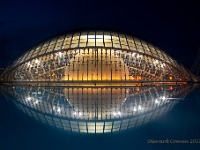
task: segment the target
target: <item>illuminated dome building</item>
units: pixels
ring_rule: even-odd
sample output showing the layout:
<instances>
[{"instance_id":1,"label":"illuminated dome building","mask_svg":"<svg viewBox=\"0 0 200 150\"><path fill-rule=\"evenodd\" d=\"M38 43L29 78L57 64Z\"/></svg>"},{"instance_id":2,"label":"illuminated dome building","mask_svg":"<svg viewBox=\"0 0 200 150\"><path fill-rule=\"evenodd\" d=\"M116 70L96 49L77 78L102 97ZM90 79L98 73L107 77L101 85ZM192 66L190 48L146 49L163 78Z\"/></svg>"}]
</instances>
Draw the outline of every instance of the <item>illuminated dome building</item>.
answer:
<instances>
[{"instance_id":1,"label":"illuminated dome building","mask_svg":"<svg viewBox=\"0 0 200 150\"><path fill-rule=\"evenodd\" d=\"M25 113L41 122L60 129L74 133L107 133L120 132L144 125L164 114L174 106L179 100L183 98L191 87L188 83L192 81L187 71L163 51L151 44L135 37L115 32L101 31L91 31L87 32L76 32L69 34L65 34L51 38L37 45L28 51L18 59L9 67L5 70L1 77L4 83L11 86L6 86L2 87L4 95L6 95Z\"/></svg>"},{"instance_id":2,"label":"illuminated dome building","mask_svg":"<svg viewBox=\"0 0 200 150\"><path fill-rule=\"evenodd\" d=\"M185 69L163 51L151 44L135 37L120 33L103 31L89 31L87 32L77 32L62 35L51 38L37 45L29 50L4 71L2 77L4 81L20 83L38 83L46 85L55 85L58 83L62 83L67 86L76 86L85 85L95 86L116 85L114 86L128 85L132 86L139 82L147 83L148 81L152 81L157 84L165 82L181 82L183 83L192 81Z\"/></svg>"}]
</instances>

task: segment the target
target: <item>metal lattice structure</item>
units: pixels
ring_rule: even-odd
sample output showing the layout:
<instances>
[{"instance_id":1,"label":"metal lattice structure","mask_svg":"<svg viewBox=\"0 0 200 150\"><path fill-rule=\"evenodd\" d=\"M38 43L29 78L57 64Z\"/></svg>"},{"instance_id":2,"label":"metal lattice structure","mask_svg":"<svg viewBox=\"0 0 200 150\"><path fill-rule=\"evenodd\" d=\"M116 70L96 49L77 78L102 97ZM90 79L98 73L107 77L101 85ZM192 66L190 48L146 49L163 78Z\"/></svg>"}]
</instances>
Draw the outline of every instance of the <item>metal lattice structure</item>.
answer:
<instances>
[{"instance_id":1,"label":"metal lattice structure","mask_svg":"<svg viewBox=\"0 0 200 150\"><path fill-rule=\"evenodd\" d=\"M76 32L53 37L37 45L29 50L4 71L1 77L3 83L8 85L2 87L2 92L8 99L12 99L14 104L27 115L47 125L52 126L67 132L76 133L113 133L120 132L136 128L144 125L168 112L180 99L184 98L191 87L188 83L193 81L187 71L165 52L159 48L139 38L121 33L104 31L84 31L82 32Z\"/></svg>"},{"instance_id":2,"label":"metal lattice structure","mask_svg":"<svg viewBox=\"0 0 200 150\"><path fill-rule=\"evenodd\" d=\"M47 40L39 44L28 51L13 63L10 67L6 69L2 77L6 81L40 82L59 82L85 84L91 82L106 84L109 82L119 82L150 81L158 82L162 81L185 82L190 82L191 79L185 69L181 66L165 52L157 47L145 41L129 35L114 32L100 31L89 31L87 32L76 32L69 34L60 35Z\"/></svg>"}]
</instances>

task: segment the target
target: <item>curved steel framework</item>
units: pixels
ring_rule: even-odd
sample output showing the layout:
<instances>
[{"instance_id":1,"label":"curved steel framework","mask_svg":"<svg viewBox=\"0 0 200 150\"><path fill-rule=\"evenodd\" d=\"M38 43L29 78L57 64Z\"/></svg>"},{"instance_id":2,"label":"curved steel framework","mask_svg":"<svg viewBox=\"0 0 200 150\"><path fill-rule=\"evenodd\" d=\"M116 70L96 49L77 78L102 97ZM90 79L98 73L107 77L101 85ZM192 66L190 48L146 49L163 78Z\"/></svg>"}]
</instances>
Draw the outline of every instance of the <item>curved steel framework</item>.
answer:
<instances>
[{"instance_id":1,"label":"curved steel framework","mask_svg":"<svg viewBox=\"0 0 200 150\"><path fill-rule=\"evenodd\" d=\"M78 32L57 36L43 42L29 50L4 71L0 78L6 84L12 84L12 86L3 86L2 89L3 94L14 102L18 108L31 117L45 124L67 131L74 133L108 133L121 132L141 126L163 115L175 105L179 99L183 98L190 88L191 84L183 85L191 81L190 76L185 69L163 51L149 43L135 37L119 33L102 31L89 31L87 32Z\"/></svg>"},{"instance_id":2,"label":"curved steel framework","mask_svg":"<svg viewBox=\"0 0 200 150\"><path fill-rule=\"evenodd\" d=\"M40 81L58 82L62 81L66 83L68 82L83 83L95 82L106 83L110 82L143 81L176 81L180 82L185 81L187 82L191 80L189 76L182 66L178 65L177 62L170 57L163 51L149 43L135 37L119 33L99 31L91 31L87 32L77 32L70 34L63 35L52 38L34 47L28 51L13 63L10 67L6 69L2 77L4 81L42 82Z\"/></svg>"}]
</instances>

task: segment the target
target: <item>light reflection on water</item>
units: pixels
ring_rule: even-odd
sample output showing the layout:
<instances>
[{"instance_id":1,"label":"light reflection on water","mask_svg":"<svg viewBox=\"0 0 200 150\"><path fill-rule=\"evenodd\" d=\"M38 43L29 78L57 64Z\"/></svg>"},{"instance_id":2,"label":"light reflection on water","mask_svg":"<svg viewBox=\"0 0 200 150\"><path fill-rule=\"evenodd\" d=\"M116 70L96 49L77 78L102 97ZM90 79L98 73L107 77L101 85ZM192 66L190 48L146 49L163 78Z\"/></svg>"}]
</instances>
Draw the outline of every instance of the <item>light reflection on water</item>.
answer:
<instances>
[{"instance_id":1,"label":"light reflection on water","mask_svg":"<svg viewBox=\"0 0 200 150\"><path fill-rule=\"evenodd\" d=\"M2 93L18 107L22 111L29 116L40 122L58 129L64 132L79 134L91 134L114 133L119 133L132 130L144 126L158 118L163 116L176 105L179 101L183 99L191 89L192 85L177 85L169 86L164 86L121 87L100 87L92 88L80 87L76 88L62 87L50 87L14 86L16 87L8 86L2 87Z\"/></svg>"}]
</instances>

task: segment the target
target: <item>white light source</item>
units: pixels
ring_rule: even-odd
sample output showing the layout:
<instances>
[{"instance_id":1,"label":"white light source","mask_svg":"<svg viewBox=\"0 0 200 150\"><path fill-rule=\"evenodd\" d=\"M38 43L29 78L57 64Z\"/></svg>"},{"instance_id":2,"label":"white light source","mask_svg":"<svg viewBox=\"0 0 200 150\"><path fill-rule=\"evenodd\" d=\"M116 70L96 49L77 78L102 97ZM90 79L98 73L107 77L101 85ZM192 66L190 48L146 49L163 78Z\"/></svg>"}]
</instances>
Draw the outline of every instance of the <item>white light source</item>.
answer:
<instances>
[{"instance_id":1,"label":"white light source","mask_svg":"<svg viewBox=\"0 0 200 150\"><path fill-rule=\"evenodd\" d=\"M96 35L96 39L104 39L102 38L107 39L111 39L111 36L109 35ZM87 39L87 38L91 39L95 39L95 35L87 35L89 36L85 35L82 35L81 38Z\"/></svg>"},{"instance_id":2,"label":"white light source","mask_svg":"<svg viewBox=\"0 0 200 150\"><path fill-rule=\"evenodd\" d=\"M117 112L112 113L115 115L113 116L120 115L121 115L121 112L119 111Z\"/></svg>"},{"instance_id":3,"label":"white light source","mask_svg":"<svg viewBox=\"0 0 200 150\"><path fill-rule=\"evenodd\" d=\"M166 98L167 97L163 96L162 99L165 100Z\"/></svg>"},{"instance_id":4,"label":"white light source","mask_svg":"<svg viewBox=\"0 0 200 150\"><path fill-rule=\"evenodd\" d=\"M27 100L30 101L31 99L31 97L27 97Z\"/></svg>"},{"instance_id":5,"label":"white light source","mask_svg":"<svg viewBox=\"0 0 200 150\"><path fill-rule=\"evenodd\" d=\"M61 58L62 54L61 51L60 53L59 51L58 54Z\"/></svg>"},{"instance_id":6,"label":"white light source","mask_svg":"<svg viewBox=\"0 0 200 150\"><path fill-rule=\"evenodd\" d=\"M158 104L159 104L159 102L156 98L155 103Z\"/></svg>"},{"instance_id":7,"label":"white light source","mask_svg":"<svg viewBox=\"0 0 200 150\"><path fill-rule=\"evenodd\" d=\"M39 60L37 59L36 58L35 63L39 63Z\"/></svg>"},{"instance_id":8,"label":"white light source","mask_svg":"<svg viewBox=\"0 0 200 150\"><path fill-rule=\"evenodd\" d=\"M134 110L134 112L138 110L134 107L133 112Z\"/></svg>"},{"instance_id":9,"label":"white light source","mask_svg":"<svg viewBox=\"0 0 200 150\"><path fill-rule=\"evenodd\" d=\"M60 113L61 112L61 108L59 107L58 106L57 112Z\"/></svg>"},{"instance_id":10,"label":"white light source","mask_svg":"<svg viewBox=\"0 0 200 150\"><path fill-rule=\"evenodd\" d=\"M111 39L111 36L109 35L104 35L104 39Z\"/></svg>"},{"instance_id":11,"label":"white light source","mask_svg":"<svg viewBox=\"0 0 200 150\"><path fill-rule=\"evenodd\" d=\"M142 108L139 104L138 106L138 109L141 110L142 110Z\"/></svg>"},{"instance_id":12,"label":"white light source","mask_svg":"<svg viewBox=\"0 0 200 150\"><path fill-rule=\"evenodd\" d=\"M98 39L102 39L103 37L103 35L96 35L97 40Z\"/></svg>"},{"instance_id":13,"label":"white light source","mask_svg":"<svg viewBox=\"0 0 200 150\"><path fill-rule=\"evenodd\" d=\"M88 38L95 38L95 35L88 35ZM103 39L103 34L102 37ZM100 36L100 35L99 34L99 36Z\"/></svg>"},{"instance_id":14,"label":"white light source","mask_svg":"<svg viewBox=\"0 0 200 150\"><path fill-rule=\"evenodd\" d=\"M80 111L79 116L82 116L82 113Z\"/></svg>"}]
</instances>

